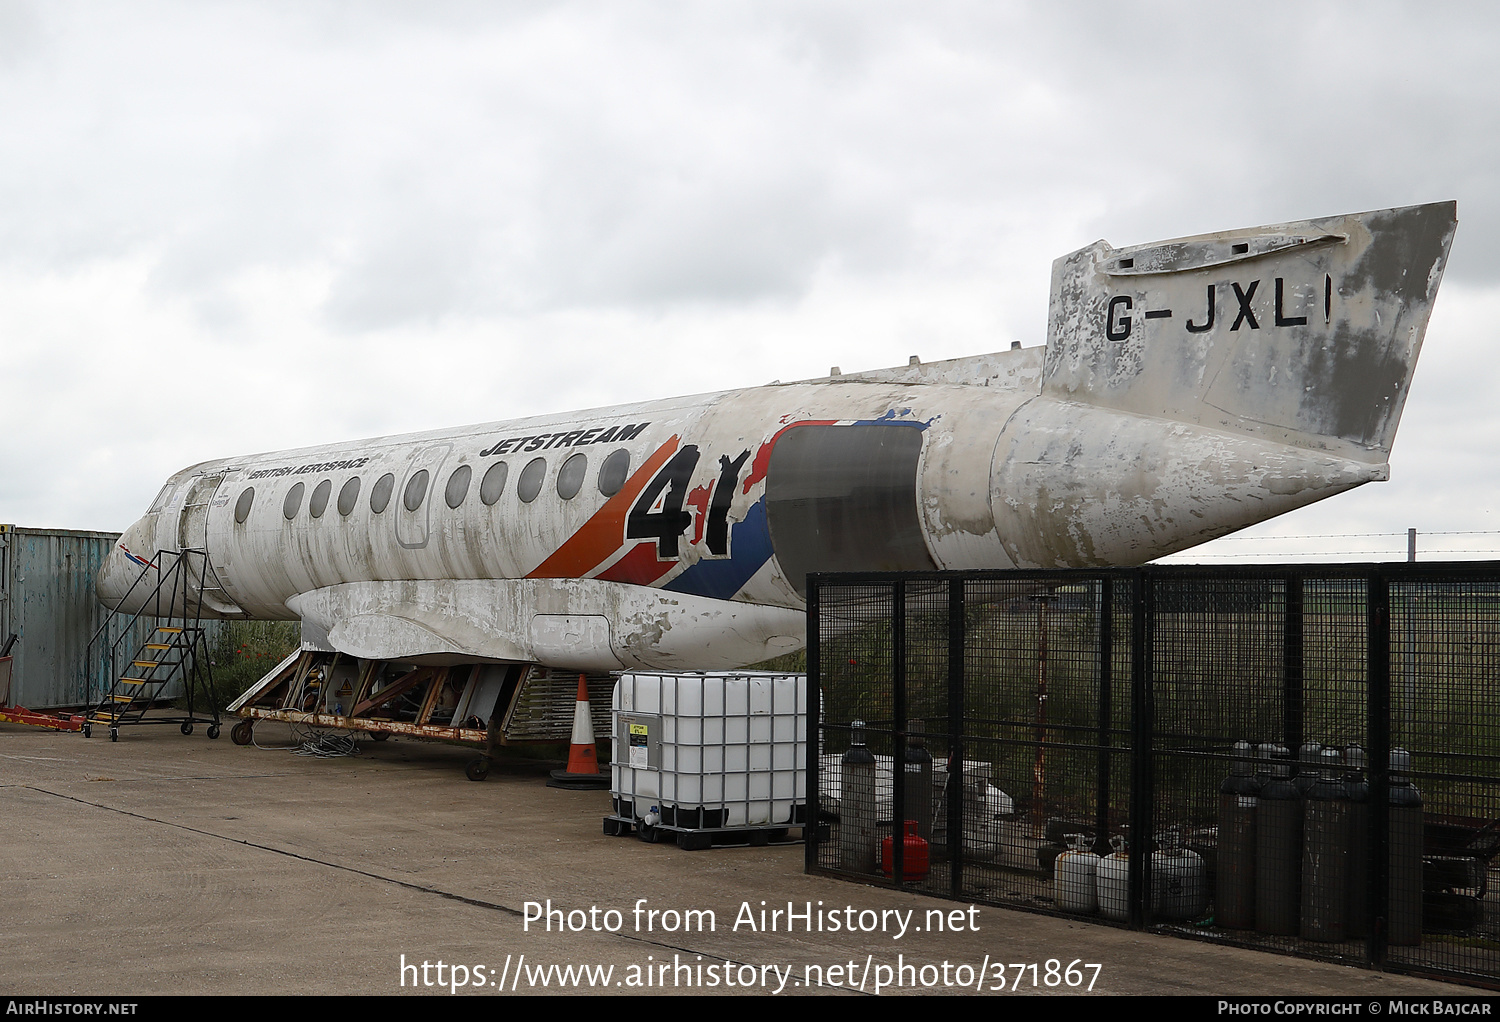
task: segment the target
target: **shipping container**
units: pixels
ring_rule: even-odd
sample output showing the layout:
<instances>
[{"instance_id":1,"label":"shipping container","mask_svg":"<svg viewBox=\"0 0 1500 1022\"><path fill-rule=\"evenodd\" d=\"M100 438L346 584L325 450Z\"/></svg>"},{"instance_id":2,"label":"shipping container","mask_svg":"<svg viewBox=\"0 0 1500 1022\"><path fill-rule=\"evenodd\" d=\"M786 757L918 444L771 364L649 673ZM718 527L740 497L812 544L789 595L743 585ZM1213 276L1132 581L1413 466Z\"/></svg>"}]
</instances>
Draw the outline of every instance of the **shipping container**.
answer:
<instances>
[{"instance_id":1,"label":"shipping container","mask_svg":"<svg viewBox=\"0 0 1500 1022\"><path fill-rule=\"evenodd\" d=\"M19 637L13 651L12 704L37 709L86 706L98 702L111 686L108 646L131 624L128 616L119 615L109 622L108 638L89 649L90 640L112 615L96 600L93 579L119 537L118 533L28 528L0 524L0 647L12 633ZM142 618L126 643L132 650L147 638L152 623ZM183 694L180 680L162 693L172 699Z\"/></svg>"}]
</instances>

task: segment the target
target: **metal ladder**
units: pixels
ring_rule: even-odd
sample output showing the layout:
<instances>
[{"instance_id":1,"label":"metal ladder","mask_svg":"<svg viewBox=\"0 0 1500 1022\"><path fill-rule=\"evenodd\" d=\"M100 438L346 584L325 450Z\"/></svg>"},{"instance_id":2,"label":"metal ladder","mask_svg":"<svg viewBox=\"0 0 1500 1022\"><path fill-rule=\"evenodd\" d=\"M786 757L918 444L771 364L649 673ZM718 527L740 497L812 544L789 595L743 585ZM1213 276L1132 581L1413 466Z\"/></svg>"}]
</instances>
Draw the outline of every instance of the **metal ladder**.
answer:
<instances>
[{"instance_id":1,"label":"metal ladder","mask_svg":"<svg viewBox=\"0 0 1500 1022\"><path fill-rule=\"evenodd\" d=\"M111 688L86 718L82 730L89 738L95 725L108 727L111 741L118 741L120 727L147 724L177 724L184 735L191 734L198 723L208 724L207 737L215 740L220 732L218 701L213 687L211 658L202 618L201 590L209 572L206 550L186 549L179 551L160 551L144 568L121 603L129 602L132 594L156 576L156 583L144 595L141 610L135 613L113 641L99 651L109 656ZM182 680L187 702L186 713L146 715L170 682ZM149 618L156 622L146 641L139 644L121 670L121 656L138 623ZM91 658L109 630L107 621L90 642L85 658ZM208 713L195 711L195 696L206 697ZM169 569L159 567L166 558L176 558Z\"/></svg>"}]
</instances>

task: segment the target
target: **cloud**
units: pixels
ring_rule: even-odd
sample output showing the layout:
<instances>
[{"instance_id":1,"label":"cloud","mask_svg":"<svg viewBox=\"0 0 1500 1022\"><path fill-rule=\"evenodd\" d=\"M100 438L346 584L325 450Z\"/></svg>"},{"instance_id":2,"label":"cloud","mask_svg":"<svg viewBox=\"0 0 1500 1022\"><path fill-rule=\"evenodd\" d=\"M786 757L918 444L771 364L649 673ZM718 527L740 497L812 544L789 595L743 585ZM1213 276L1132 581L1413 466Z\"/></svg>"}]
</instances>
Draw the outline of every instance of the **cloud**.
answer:
<instances>
[{"instance_id":1,"label":"cloud","mask_svg":"<svg viewBox=\"0 0 1500 1022\"><path fill-rule=\"evenodd\" d=\"M0 333L13 357L4 473L0 520L123 524L153 494L161 475L198 457L753 384L851 369L1042 342L1051 259L1102 236L1121 246L1210 230L1456 197L1462 220L1438 314L1453 291L1485 296L1500 280L1491 234L1500 228L1500 136L1491 52L1499 15L1482 5L1261 4L1253 10L1192 4L792 3L133 4L128 7L0 2L0 269ZM1396 456L1424 442L1422 423L1466 419L1488 465L1487 349L1478 344L1434 405L1422 404L1431 361L1425 356Z\"/></svg>"}]
</instances>

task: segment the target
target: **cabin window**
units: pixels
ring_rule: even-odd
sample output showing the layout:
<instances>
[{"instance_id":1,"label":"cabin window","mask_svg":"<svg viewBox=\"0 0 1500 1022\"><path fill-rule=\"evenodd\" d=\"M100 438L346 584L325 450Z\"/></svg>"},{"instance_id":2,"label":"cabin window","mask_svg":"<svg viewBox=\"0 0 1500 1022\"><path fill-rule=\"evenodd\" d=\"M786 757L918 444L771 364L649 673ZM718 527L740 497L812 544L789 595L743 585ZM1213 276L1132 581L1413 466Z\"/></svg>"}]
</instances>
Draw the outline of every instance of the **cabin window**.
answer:
<instances>
[{"instance_id":1,"label":"cabin window","mask_svg":"<svg viewBox=\"0 0 1500 1022\"><path fill-rule=\"evenodd\" d=\"M332 487L331 479L324 479L314 489L309 502L309 509L311 516L315 519L321 518L326 509L331 495Z\"/></svg>"},{"instance_id":2,"label":"cabin window","mask_svg":"<svg viewBox=\"0 0 1500 1022\"><path fill-rule=\"evenodd\" d=\"M246 520L253 504L255 493L254 487L247 487L241 493L236 503L235 510L235 520L237 524L243 524Z\"/></svg>"},{"instance_id":3,"label":"cabin window","mask_svg":"<svg viewBox=\"0 0 1500 1022\"><path fill-rule=\"evenodd\" d=\"M305 489L305 485L299 481L288 491L283 504L283 515L289 521L294 519L301 503Z\"/></svg>"},{"instance_id":4,"label":"cabin window","mask_svg":"<svg viewBox=\"0 0 1500 1022\"><path fill-rule=\"evenodd\" d=\"M507 462L502 461L491 465L482 478L480 490L480 496L483 503L487 506L492 506L497 502L503 492L508 472Z\"/></svg>"},{"instance_id":5,"label":"cabin window","mask_svg":"<svg viewBox=\"0 0 1500 1022\"><path fill-rule=\"evenodd\" d=\"M607 497L616 494L623 486L629 472L630 458L628 450L621 449L613 452L602 463L598 478L598 486L601 493Z\"/></svg>"},{"instance_id":6,"label":"cabin window","mask_svg":"<svg viewBox=\"0 0 1500 1022\"><path fill-rule=\"evenodd\" d=\"M337 504L340 515L346 517L352 513L357 501L361 485L360 478L356 476L348 479L341 489Z\"/></svg>"},{"instance_id":7,"label":"cabin window","mask_svg":"<svg viewBox=\"0 0 1500 1022\"><path fill-rule=\"evenodd\" d=\"M462 504L468 493L472 472L469 465L461 465L450 475L445 492L445 500L450 509L456 509Z\"/></svg>"},{"instance_id":8,"label":"cabin window","mask_svg":"<svg viewBox=\"0 0 1500 1022\"><path fill-rule=\"evenodd\" d=\"M415 512L421 505L427 490L430 475L426 469L421 469L410 477L403 494L403 503L407 511Z\"/></svg>"},{"instance_id":9,"label":"cabin window","mask_svg":"<svg viewBox=\"0 0 1500 1022\"><path fill-rule=\"evenodd\" d=\"M147 514L154 514L160 512L168 502L174 490L173 484L169 482L162 487L157 496L148 510Z\"/></svg>"},{"instance_id":10,"label":"cabin window","mask_svg":"<svg viewBox=\"0 0 1500 1022\"><path fill-rule=\"evenodd\" d=\"M556 491L563 500L572 500L581 489L586 476L587 464L587 456L580 452L572 455L564 462L559 471L556 483Z\"/></svg>"},{"instance_id":11,"label":"cabin window","mask_svg":"<svg viewBox=\"0 0 1500 1022\"><path fill-rule=\"evenodd\" d=\"M383 513L389 504L395 484L394 474L386 473L376 482L372 488L370 499L370 506L373 513L378 514Z\"/></svg>"},{"instance_id":12,"label":"cabin window","mask_svg":"<svg viewBox=\"0 0 1500 1022\"><path fill-rule=\"evenodd\" d=\"M538 496L544 479L546 463L544 458L538 457L529 462L522 470L518 479L517 491L519 499L523 502L530 503Z\"/></svg>"}]
</instances>

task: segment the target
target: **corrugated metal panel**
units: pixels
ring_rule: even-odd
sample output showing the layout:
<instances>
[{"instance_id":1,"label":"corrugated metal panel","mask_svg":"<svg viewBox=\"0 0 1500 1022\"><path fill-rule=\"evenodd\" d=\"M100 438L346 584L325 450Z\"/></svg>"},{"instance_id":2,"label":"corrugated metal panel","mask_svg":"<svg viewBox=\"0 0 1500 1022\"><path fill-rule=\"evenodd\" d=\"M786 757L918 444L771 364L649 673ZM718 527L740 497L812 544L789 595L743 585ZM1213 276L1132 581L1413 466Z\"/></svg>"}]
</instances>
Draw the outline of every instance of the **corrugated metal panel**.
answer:
<instances>
[{"instance_id":1,"label":"corrugated metal panel","mask_svg":"<svg viewBox=\"0 0 1500 1022\"><path fill-rule=\"evenodd\" d=\"M34 709L87 705L100 699L111 683L107 655L96 655L85 665L88 642L110 615L94 596L94 578L120 534L114 533L35 529L0 524L0 646L12 632L21 636L14 649L12 703ZM149 626L137 624L127 656L145 639ZM111 623L110 639L118 637L129 620L123 617ZM180 683L166 694L171 698L182 694Z\"/></svg>"}]
</instances>

